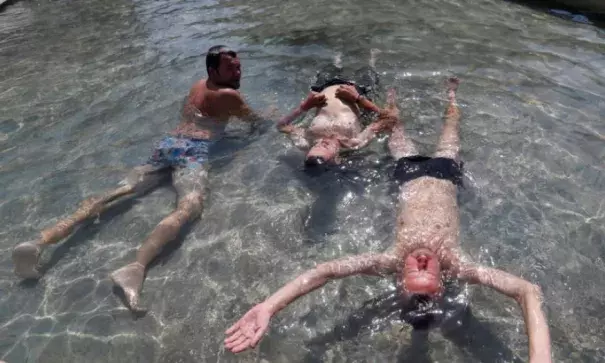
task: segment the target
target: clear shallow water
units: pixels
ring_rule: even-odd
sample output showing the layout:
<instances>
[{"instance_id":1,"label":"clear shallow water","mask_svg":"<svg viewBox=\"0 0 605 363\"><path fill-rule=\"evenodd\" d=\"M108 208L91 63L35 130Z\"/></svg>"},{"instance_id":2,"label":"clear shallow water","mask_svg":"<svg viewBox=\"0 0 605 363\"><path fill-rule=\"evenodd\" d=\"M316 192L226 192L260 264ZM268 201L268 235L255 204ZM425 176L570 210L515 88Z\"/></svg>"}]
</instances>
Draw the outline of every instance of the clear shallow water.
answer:
<instances>
[{"instance_id":1,"label":"clear shallow water","mask_svg":"<svg viewBox=\"0 0 605 363\"><path fill-rule=\"evenodd\" d=\"M462 329L445 334L434 330L425 344L389 313L385 301L393 282L358 277L336 282L304 298L277 316L259 350L236 357L222 350L223 331L243 312L313 263L352 253L383 250L391 244L395 207L384 146L377 142L345 175L310 178L300 171L300 155L273 129L260 135L227 139L215 155L211 179L211 197L200 221L149 271L141 297L151 312L135 320L115 295L106 275L132 259L141 240L174 206L174 191L167 186L105 215L44 255L46 274L37 284L19 282L12 274L10 250L15 243L35 237L38 231L72 210L85 197L115 186L131 166L145 160L154 141L174 126L183 99L192 83L205 75L203 54L211 44L226 43L240 51L244 67L243 91L258 110L276 104L283 113L303 97L318 68L330 60L335 52L342 52L345 65L365 65L371 47L383 50L377 65L385 85L396 87L410 133L423 151L430 152L439 132L444 104L441 80L454 73L464 80L458 96L463 108L462 141L469 187L461 193L462 247L476 260L526 277L543 286L556 362L598 362L604 360L605 258L604 144L605 38L599 28L572 23L509 2L458 0L391 2L321 2L235 1L207 2L139 1L16 2L0 13L0 250L0 358L10 362L214 362L218 361L325 362L422 361L489 362L526 360L527 352L523 323L515 303L484 289L472 288L472 314L465 317Z\"/></svg>"}]
</instances>

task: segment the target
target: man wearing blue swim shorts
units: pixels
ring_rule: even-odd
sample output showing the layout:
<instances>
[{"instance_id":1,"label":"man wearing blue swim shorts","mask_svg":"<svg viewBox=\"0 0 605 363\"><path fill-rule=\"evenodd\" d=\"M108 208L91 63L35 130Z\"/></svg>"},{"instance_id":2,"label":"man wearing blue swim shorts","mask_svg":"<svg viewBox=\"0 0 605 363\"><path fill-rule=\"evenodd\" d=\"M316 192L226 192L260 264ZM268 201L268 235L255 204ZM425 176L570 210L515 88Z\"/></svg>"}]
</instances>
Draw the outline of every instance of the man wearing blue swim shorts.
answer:
<instances>
[{"instance_id":1,"label":"man wearing blue swim shorts","mask_svg":"<svg viewBox=\"0 0 605 363\"><path fill-rule=\"evenodd\" d=\"M161 221L141 245L133 262L113 272L110 276L114 283L123 290L130 309L139 310L139 295L148 265L167 243L175 239L183 226L201 215L204 199L207 192L208 149L223 133L227 123L233 117L246 121L255 122L263 119L248 107L239 91L241 74L240 60L235 52L224 46L215 46L209 49L206 59L208 78L198 81L191 89L183 113L183 121L174 131L159 142L146 164L137 167L131 172L118 188L105 194L86 199L74 213L49 228L43 230L37 239L19 244L13 250L13 259L16 275L23 278L39 278L38 263L40 254L45 246L59 242L72 233L78 224L97 215L124 200L141 195L165 181L172 179L178 195L177 209Z\"/></svg>"}]
</instances>

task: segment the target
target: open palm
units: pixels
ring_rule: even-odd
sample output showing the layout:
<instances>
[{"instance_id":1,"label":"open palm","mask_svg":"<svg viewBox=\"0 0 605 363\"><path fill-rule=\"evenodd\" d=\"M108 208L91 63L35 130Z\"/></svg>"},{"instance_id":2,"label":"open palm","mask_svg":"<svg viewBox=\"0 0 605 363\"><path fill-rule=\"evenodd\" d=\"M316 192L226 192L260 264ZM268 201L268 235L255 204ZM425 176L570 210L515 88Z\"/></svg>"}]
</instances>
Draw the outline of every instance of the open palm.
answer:
<instances>
[{"instance_id":1,"label":"open palm","mask_svg":"<svg viewBox=\"0 0 605 363\"><path fill-rule=\"evenodd\" d=\"M254 348L268 328L269 322L271 317L271 313L268 307L263 304L258 304L247 312L243 317L225 332L228 336L225 340L225 347L234 353L238 353L250 348Z\"/></svg>"}]
</instances>

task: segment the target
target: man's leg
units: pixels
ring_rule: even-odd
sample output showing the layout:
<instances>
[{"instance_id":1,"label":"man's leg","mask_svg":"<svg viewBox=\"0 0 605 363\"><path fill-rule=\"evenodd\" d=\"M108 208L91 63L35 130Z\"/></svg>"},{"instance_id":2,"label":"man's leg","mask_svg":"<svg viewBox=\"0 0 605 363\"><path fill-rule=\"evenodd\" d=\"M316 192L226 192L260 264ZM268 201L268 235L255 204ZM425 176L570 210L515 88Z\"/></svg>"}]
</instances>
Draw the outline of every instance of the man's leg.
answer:
<instances>
[{"instance_id":1,"label":"man's leg","mask_svg":"<svg viewBox=\"0 0 605 363\"><path fill-rule=\"evenodd\" d=\"M169 177L168 169L163 169L148 165L143 165L135 168L121 184L123 185L103 195L91 197L83 201L76 212L52 226L43 230L38 240L24 242L14 247L12 256L14 265L14 271L17 276L24 278L39 278L40 274L37 270L38 259L41 251L46 245L54 244L69 236L78 225L84 221L105 211L111 207L130 198L141 194L158 185Z\"/></svg>"},{"instance_id":2,"label":"man's leg","mask_svg":"<svg viewBox=\"0 0 605 363\"><path fill-rule=\"evenodd\" d=\"M130 309L135 311L142 310L139 305L139 296L145 276L145 270L155 257L159 254L163 247L176 238L184 225L200 216L202 211L204 198L206 194L207 178L207 171L203 166L198 169L184 168L175 168L173 179L179 200L175 211L161 221L142 244L137 253L135 261L113 272L110 277L124 292Z\"/></svg>"},{"instance_id":3,"label":"man's leg","mask_svg":"<svg viewBox=\"0 0 605 363\"><path fill-rule=\"evenodd\" d=\"M418 155L415 145L411 140L407 139L405 135L403 123L401 121L393 127L389 140L388 145L390 153L395 160L407 157ZM396 115L400 114L395 102L395 90L389 90L387 97L387 109L392 110Z\"/></svg>"},{"instance_id":4,"label":"man's leg","mask_svg":"<svg viewBox=\"0 0 605 363\"><path fill-rule=\"evenodd\" d=\"M458 162L460 146L459 134L460 114L456 101L456 91L460 81L454 77L447 80L447 90L449 102L444 115L445 121L436 152L434 156L439 157L449 158Z\"/></svg>"}]
</instances>

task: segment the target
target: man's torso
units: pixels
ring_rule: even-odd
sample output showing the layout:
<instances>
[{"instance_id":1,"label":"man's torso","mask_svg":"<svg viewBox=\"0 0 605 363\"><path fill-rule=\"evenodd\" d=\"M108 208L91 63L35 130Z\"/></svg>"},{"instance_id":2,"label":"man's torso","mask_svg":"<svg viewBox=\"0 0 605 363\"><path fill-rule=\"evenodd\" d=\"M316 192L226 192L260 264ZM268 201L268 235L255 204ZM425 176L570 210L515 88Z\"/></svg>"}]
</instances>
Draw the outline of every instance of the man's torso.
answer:
<instances>
[{"instance_id":1,"label":"man's torso","mask_svg":"<svg viewBox=\"0 0 605 363\"><path fill-rule=\"evenodd\" d=\"M359 119L359 111L357 106L346 104L336 97L335 93L339 86L331 86L320 92L325 95L327 100L327 105L318 110L307 131L308 135L314 139L325 138L336 136L343 138L354 138L361 132L362 126Z\"/></svg>"},{"instance_id":2,"label":"man's torso","mask_svg":"<svg viewBox=\"0 0 605 363\"><path fill-rule=\"evenodd\" d=\"M457 187L451 181L429 177L421 177L403 184L400 190L399 201L400 209L397 221L397 249L403 253L419 247L428 248L435 252L452 250L458 248L459 224L459 214L457 202Z\"/></svg>"},{"instance_id":3,"label":"man's torso","mask_svg":"<svg viewBox=\"0 0 605 363\"><path fill-rule=\"evenodd\" d=\"M231 116L232 112L221 95L221 89L210 89L205 80L200 80L192 89L189 95L183 114L183 119L176 129L171 133L173 134L194 139L214 140L222 134Z\"/></svg>"}]
</instances>

